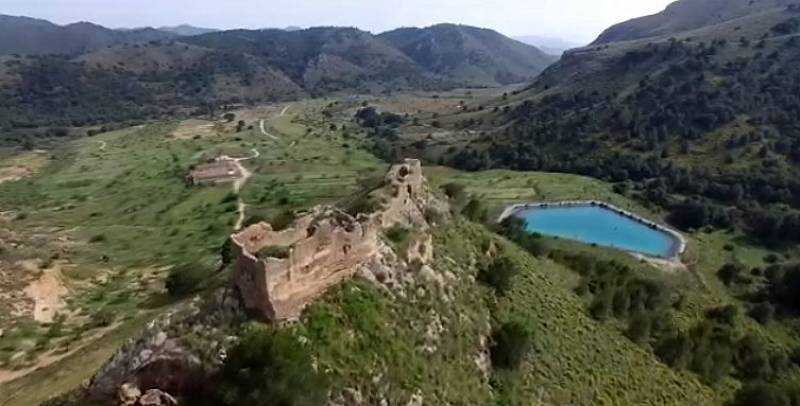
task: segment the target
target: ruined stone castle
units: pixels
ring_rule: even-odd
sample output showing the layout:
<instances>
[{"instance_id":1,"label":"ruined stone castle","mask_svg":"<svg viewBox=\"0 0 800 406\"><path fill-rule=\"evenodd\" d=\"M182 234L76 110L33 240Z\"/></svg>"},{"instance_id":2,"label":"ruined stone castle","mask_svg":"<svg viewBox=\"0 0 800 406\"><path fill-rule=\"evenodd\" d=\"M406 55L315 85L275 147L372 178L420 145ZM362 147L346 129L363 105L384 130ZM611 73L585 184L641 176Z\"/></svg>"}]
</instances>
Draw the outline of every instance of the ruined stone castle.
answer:
<instances>
[{"instance_id":1,"label":"ruined stone castle","mask_svg":"<svg viewBox=\"0 0 800 406\"><path fill-rule=\"evenodd\" d=\"M359 213L355 217L340 210L326 206L317 207L302 215L287 229L276 231L266 222L255 224L231 236L237 285L246 308L271 321L281 321L298 318L305 307L331 288L352 277L359 266L369 261L378 253L379 232L397 225L423 227L427 225L425 214L435 202L422 175L422 168L419 160L407 160L402 164L392 166L385 177L383 186L371 193L369 197L379 202L377 209L371 213Z\"/></svg>"}]
</instances>

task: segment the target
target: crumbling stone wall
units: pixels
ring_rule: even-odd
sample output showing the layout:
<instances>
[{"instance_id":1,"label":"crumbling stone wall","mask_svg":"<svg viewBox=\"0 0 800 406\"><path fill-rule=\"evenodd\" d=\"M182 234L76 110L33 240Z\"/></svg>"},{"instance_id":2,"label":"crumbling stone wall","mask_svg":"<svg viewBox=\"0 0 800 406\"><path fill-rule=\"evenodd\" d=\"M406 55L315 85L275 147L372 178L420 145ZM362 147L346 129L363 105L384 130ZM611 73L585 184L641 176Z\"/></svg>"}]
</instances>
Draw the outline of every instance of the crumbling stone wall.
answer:
<instances>
[{"instance_id":1,"label":"crumbling stone wall","mask_svg":"<svg viewBox=\"0 0 800 406\"><path fill-rule=\"evenodd\" d=\"M430 191L423 175L421 161L414 159L406 159L404 163L392 166L385 176L385 185L383 189L377 192L387 195L386 202L376 215L380 218L380 228L387 229L398 224L405 226L427 227L426 210L434 210L442 212L447 211L433 195Z\"/></svg>"},{"instance_id":2,"label":"crumbling stone wall","mask_svg":"<svg viewBox=\"0 0 800 406\"><path fill-rule=\"evenodd\" d=\"M362 216L357 219L332 207L319 207L295 222L291 228L281 231L273 231L268 223L256 224L233 236L233 249L236 260L236 282L246 307L266 319L277 321L297 318L305 306L334 286L352 277L359 265L365 262L377 252L378 231L368 217ZM277 247L288 250L287 258L259 257L259 253L269 247Z\"/></svg>"},{"instance_id":3,"label":"crumbling stone wall","mask_svg":"<svg viewBox=\"0 0 800 406\"><path fill-rule=\"evenodd\" d=\"M383 202L378 210L369 214L360 214L355 218L339 210L327 206L318 207L296 220L290 228L275 232L268 223L255 224L232 236L232 247L235 260L236 282L246 307L265 319L279 321L297 318L305 307L332 287L352 277L359 267L378 255L378 238L380 231L397 225L427 228L426 211L431 209L446 212L446 206L437 208L438 200L433 197L423 176L421 163L417 160L406 160L403 164L395 165L388 171L382 188L372 193ZM286 258L260 257L259 253L271 247L287 251Z\"/></svg>"}]
</instances>

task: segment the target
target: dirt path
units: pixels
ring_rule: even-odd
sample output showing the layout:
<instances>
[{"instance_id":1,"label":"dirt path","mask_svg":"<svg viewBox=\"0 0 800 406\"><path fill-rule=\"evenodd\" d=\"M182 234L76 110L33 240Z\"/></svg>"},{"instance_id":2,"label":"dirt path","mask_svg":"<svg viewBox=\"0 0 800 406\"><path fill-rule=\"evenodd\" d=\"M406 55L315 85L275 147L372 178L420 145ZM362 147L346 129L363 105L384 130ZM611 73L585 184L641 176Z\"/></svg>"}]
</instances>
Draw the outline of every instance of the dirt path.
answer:
<instances>
[{"instance_id":1,"label":"dirt path","mask_svg":"<svg viewBox=\"0 0 800 406\"><path fill-rule=\"evenodd\" d=\"M233 191L238 195L242 188L250 177L252 176L252 171L242 164L242 162L260 157L260 152L256 149L252 149L252 154L250 157L242 158L234 158L224 155L219 158L222 160L229 160L233 162L241 175L233 184ZM241 229L244 222L246 210L247 206L239 196L237 206L237 220L234 227L237 230Z\"/></svg>"},{"instance_id":2,"label":"dirt path","mask_svg":"<svg viewBox=\"0 0 800 406\"><path fill-rule=\"evenodd\" d=\"M247 206L240 197L238 201L237 216L237 220L234 227L234 231L238 231L242 228L245 218L245 214Z\"/></svg>"},{"instance_id":3,"label":"dirt path","mask_svg":"<svg viewBox=\"0 0 800 406\"><path fill-rule=\"evenodd\" d=\"M265 121L266 120L262 119L260 121L260 129L263 135L267 136L276 141L279 141L279 138L267 132L265 128Z\"/></svg>"},{"instance_id":4,"label":"dirt path","mask_svg":"<svg viewBox=\"0 0 800 406\"><path fill-rule=\"evenodd\" d=\"M279 139L279 138L273 135L266 131L265 124L266 120L265 119L261 119L259 124L260 130L263 134L267 136L276 141L280 140ZM288 111L292 105L290 104L286 106L285 106L279 114L278 117L280 117L285 116Z\"/></svg>"}]
</instances>

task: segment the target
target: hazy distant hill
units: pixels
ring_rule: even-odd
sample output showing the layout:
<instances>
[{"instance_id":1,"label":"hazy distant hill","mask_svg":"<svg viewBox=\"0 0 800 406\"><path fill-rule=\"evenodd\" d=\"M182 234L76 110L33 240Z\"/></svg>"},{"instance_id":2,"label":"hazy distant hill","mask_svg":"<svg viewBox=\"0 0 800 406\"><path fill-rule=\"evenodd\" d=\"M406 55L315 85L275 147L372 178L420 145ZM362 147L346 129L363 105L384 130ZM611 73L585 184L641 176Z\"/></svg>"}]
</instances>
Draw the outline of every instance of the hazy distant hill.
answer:
<instances>
[{"instance_id":1,"label":"hazy distant hill","mask_svg":"<svg viewBox=\"0 0 800 406\"><path fill-rule=\"evenodd\" d=\"M450 77L457 81L492 86L523 82L532 79L556 59L531 46L504 36L492 30L453 24L441 24L425 28L403 28L380 34L379 37L402 51L417 63L433 73Z\"/></svg>"},{"instance_id":2,"label":"hazy distant hill","mask_svg":"<svg viewBox=\"0 0 800 406\"><path fill-rule=\"evenodd\" d=\"M6 57L0 64L0 128L13 129L53 125L61 126L95 124L110 120L140 119L192 108L234 103L258 103L328 94L332 92L376 92L386 90L443 90L461 87L480 87L523 82L537 75L553 58L534 48L488 30L445 25L422 30L388 33L381 37L353 28L324 27L290 31L280 29L223 31L182 37L171 34L168 41L135 42L110 46L111 42L142 38L155 30L115 31L87 25L94 32L107 34L110 39L83 43L68 55ZM43 45L51 46L52 38L38 37L32 42L41 45L34 53L46 53ZM58 31L63 29L45 21L30 20L49 30ZM413 52L414 45L432 44L424 52ZM407 39L402 50L388 40L399 41L402 36Z\"/></svg>"},{"instance_id":3,"label":"hazy distant hill","mask_svg":"<svg viewBox=\"0 0 800 406\"><path fill-rule=\"evenodd\" d=\"M260 58L267 64L280 70L297 83L312 92L346 89L380 83L394 82L398 85L420 85L432 79L415 62L398 50L369 33L352 28L321 27L294 31L277 29L257 30L236 30L209 34L183 39L188 43L215 49L249 54Z\"/></svg>"},{"instance_id":4,"label":"hazy distant hill","mask_svg":"<svg viewBox=\"0 0 800 406\"><path fill-rule=\"evenodd\" d=\"M654 15L633 19L613 26L603 32L593 44L601 44L663 35L667 35L711 25L794 3L798 3L798 0L680 0L670 5L662 12Z\"/></svg>"},{"instance_id":5,"label":"hazy distant hill","mask_svg":"<svg viewBox=\"0 0 800 406\"><path fill-rule=\"evenodd\" d=\"M219 31L219 30L211 28L196 27L191 25L183 24L176 26L169 26L159 27L158 30L171 33L180 36L189 36L200 35L208 33L215 32Z\"/></svg>"},{"instance_id":6,"label":"hazy distant hill","mask_svg":"<svg viewBox=\"0 0 800 406\"><path fill-rule=\"evenodd\" d=\"M568 41L561 38L536 35L528 35L513 38L519 41L535 47L550 55L559 56L561 55L567 50L580 47L582 45L577 43Z\"/></svg>"},{"instance_id":7,"label":"hazy distant hill","mask_svg":"<svg viewBox=\"0 0 800 406\"><path fill-rule=\"evenodd\" d=\"M42 20L23 17L0 15L0 54L45 54L49 53L70 54L77 54L117 44L171 39L176 35L149 28L122 31L109 29L101 26L86 22L77 23L61 26Z\"/></svg>"}]
</instances>

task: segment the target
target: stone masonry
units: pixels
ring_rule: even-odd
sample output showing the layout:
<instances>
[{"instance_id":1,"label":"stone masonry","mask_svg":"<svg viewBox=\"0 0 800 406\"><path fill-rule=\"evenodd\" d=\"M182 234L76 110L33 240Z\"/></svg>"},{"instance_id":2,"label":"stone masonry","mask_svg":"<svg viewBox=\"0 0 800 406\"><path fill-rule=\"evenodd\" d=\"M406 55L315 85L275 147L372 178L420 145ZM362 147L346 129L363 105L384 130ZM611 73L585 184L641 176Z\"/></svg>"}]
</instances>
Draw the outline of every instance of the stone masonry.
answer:
<instances>
[{"instance_id":1,"label":"stone masonry","mask_svg":"<svg viewBox=\"0 0 800 406\"><path fill-rule=\"evenodd\" d=\"M383 187L370 196L381 201L380 208L372 213L353 216L332 207L319 206L299 218L286 230L276 231L266 222L255 224L232 236L232 247L235 260L236 282L246 308L271 321L284 321L298 318L305 307L332 287L352 277L359 266L371 260L378 252L379 231L398 225L423 227L427 225L425 218L426 209L437 202L429 193L419 160L406 160L403 164L395 165L388 171Z\"/></svg>"}]
</instances>

